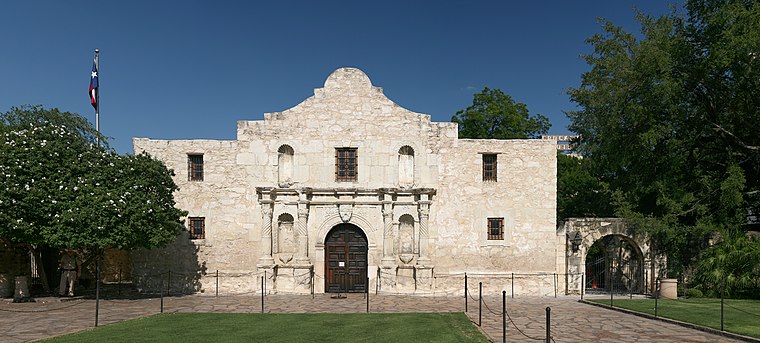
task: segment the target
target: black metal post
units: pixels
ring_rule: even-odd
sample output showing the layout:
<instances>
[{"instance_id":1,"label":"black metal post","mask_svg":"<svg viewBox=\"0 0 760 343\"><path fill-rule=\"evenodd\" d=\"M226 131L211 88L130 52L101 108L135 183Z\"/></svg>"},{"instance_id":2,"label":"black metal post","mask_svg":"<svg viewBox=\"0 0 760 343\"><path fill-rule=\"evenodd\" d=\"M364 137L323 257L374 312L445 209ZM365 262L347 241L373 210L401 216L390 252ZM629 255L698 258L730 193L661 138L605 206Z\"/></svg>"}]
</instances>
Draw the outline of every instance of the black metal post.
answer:
<instances>
[{"instance_id":1,"label":"black metal post","mask_svg":"<svg viewBox=\"0 0 760 343\"><path fill-rule=\"evenodd\" d=\"M171 269L168 273L167 291L167 296L170 296L170 292L171 278Z\"/></svg>"},{"instance_id":2,"label":"black metal post","mask_svg":"<svg viewBox=\"0 0 760 343\"><path fill-rule=\"evenodd\" d=\"M217 269L216 271L216 295L218 298L219 284L219 273Z\"/></svg>"},{"instance_id":3,"label":"black metal post","mask_svg":"<svg viewBox=\"0 0 760 343\"><path fill-rule=\"evenodd\" d=\"M310 271L311 293L313 300L314 298L314 287L315 275L313 265L310 267Z\"/></svg>"},{"instance_id":4,"label":"black metal post","mask_svg":"<svg viewBox=\"0 0 760 343\"><path fill-rule=\"evenodd\" d=\"M724 294L722 289L721 292L721 331L724 331Z\"/></svg>"},{"instance_id":5,"label":"black metal post","mask_svg":"<svg viewBox=\"0 0 760 343\"><path fill-rule=\"evenodd\" d=\"M502 338L503 338L501 342L506 343L506 331L507 327L506 310L506 291L503 291L502 294L502 331L503 333Z\"/></svg>"},{"instance_id":6,"label":"black metal post","mask_svg":"<svg viewBox=\"0 0 760 343\"><path fill-rule=\"evenodd\" d=\"M614 289L613 284L614 286L614 280L611 274L608 279L610 280L610 286L609 284L610 294L610 306L613 307L614 307L613 302L613 293Z\"/></svg>"},{"instance_id":7,"label":"black metal post","mask_svg":"<svg viewBox=\"0 0 760 343\"><path fill-rule=\"evenodd\" d=\"M160 299L160 313L163 313L164 309L164 299L162 286L163 280L161 280L161 285L159 285Z\"/></svg>"},{"instance_id":8,"label":"black metal post","mask_svg":"<svg viewBox=\"0 0 760 343\"><path fill-rule=\"evenodd\" d=\"M464 289L465 307L465 312L468 312L468 280L467 273L465 273L464 281Z\"/></svg>"},{"instance_id":9,"label":"black metal post","mask_svg":"<svg viewBox=\"0 0 760 343\"><path fill-rule=\"evenodd\" d=\"M98 256L96 263L96 303L95 320L95 324L96 328L98 326L99 312L99 305L100 283L100 256Z\"/></svg>"},{"instance_id":10,"label":"black metal post","mask_svg":"<svg viewBox=\"0 0 760 343\"><path fill-rule=\"evenodd\" d=\"M121 291L122 275L121 269L119 267L118 274L118 278L117 293L120 297L121 294Z\"/></svg>"},{"instance_id":11,"label":"black metal post","mask_svg":"<svg viewBox=\"0 0 760 343\"><path fill-rule=\"evenodd\" d=\"M550 307L546 307L546 343L551 343L551 328L550 330L551 324L551 317L550 312L551 314L551 309Z\"/></svg>"},{"instance_id":12,"label":"black metal post","mask_svg":"<svg viewBox=\"0 0 760 343\"><path fill-rule=\"evenodd\" d=\"M264 290L265 280L265 276L262 276L261 283L261 313L264 313ZM264 275L266 275L266 270L265 273Z\"/></svg>"},{"instance_id":13,"label":"black metal post","mask_svg":"<svg viewBox=\"0 0 760 343\"><path fill-rule=\"evenodd\" d=\"M478 326L481 326L482 320L482 282L479 282L479 301L478 312L479 310L478 319Z\"/></svg>"},{"instance_id":14,"label":"black metal post","mask_svg":"<svg viewBox=\"0 0 760 343\"><path fill-rule=\"evenodd\" d=\"M369 293L370 295L369 288L369 277L367 277L366 280L366 285L365 289L366 295L366 310L368 314L370 311L370 306Z\"/></svg>"},{"instance_id":15,"label":"black metal post","mask_svg":"<svg viewBox=\"0 0 760 343\"><path fill-rule=\"evenodd\" d=\"M514 272L512 272L511 275L511 297L514 298Z\"/></svg>"},{"instance_id":16,"label":"black metal post","mask_svg":"<svg viewBox=\"0 0 760 343\"><path fill-rule=\"evenodd\" d=\"M659 290L659 280L656 280L654 293L655 297L655 317L659 316L658 315L658 301L660 293Z\"/></svg>"}]
</instances>

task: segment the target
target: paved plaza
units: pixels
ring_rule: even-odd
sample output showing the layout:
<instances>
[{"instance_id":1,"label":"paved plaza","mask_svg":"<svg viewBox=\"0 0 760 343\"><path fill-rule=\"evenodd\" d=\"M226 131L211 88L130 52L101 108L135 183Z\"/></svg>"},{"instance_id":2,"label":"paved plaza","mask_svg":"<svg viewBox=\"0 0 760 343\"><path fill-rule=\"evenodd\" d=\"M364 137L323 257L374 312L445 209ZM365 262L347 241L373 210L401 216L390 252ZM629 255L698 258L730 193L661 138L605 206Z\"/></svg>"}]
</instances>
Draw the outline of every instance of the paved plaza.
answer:
<instances>
[{"instance_id":1,"label":"paved plaza","mask_svg":"<svg viewBox=\"0 0 760 343\"><path fill-rule=\"evenodd\" d=\"M552 333L555 342L737 342L731 339L659 321L647 319L578 302L578 297L521 297L507 300L508 314L523 334L510 324L507 329L507 342L537 342L545 336L545 307L551 307ZM9 298L0 302L0 325L3 329L1 342L21 342L60 335L95 327L95 299L88 298L37 298L35 303L11 303ZM366 312L366 299L363 294L349 294L345 299L332 299L329 294L318 294L314 297L307 295L269 295L264 298L264 311L272 313L357 313ZM163 297L164 313L189 312L245 313L261 313L261 295L248 295L220 296L196 295ZM428 297L401 295L370 295L370 312L464 312L464 297ZM148 298L133 295L126 297L108 297L100 302L99 326L158 313L161 309L161 298ZM486 298L482 313L482 331L494 341L500 342L502 336L501 297ZM467 314L474 323L478 323L478 303L470 298Z\"/></svg>"}]
</instances>

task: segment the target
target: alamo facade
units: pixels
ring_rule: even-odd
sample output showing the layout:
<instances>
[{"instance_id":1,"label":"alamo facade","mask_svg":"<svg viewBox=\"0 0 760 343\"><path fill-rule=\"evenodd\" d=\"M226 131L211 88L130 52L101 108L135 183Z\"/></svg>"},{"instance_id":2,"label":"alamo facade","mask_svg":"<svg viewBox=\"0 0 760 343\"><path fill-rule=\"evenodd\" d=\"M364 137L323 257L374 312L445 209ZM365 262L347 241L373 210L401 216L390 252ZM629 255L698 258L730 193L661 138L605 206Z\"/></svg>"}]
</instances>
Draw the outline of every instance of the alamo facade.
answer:
<instances>
[{"instance_id":1,"label":"alamo facade","mask_svg":"<svg viewBox=\"0 0 760 343\"><path fill-rule=\"evenodd\" d=\"M564 228L556 223L556 141L533 139L497 140L458 138L457 123L431 121L430 115L408 111L388 99L361 70L344 67L333 72L313 96L285 111L264 114L264 120L238 121L236 140L169 140L134 138L134 153L149 152L175 171L177 206L189 212L186 221L188 228L169 248L131 252L133 279L144 289L163 287L161 274L171 270L172 288L192 293L255 293L263 287L269 293L362 292L421 294L461 294L464 273L487 289L534 295L553 295L558 287L562 292L578 290L580 282L567 272L583 273L581 268L567 268L572 257Z\"/></svg>"}]
</instances>

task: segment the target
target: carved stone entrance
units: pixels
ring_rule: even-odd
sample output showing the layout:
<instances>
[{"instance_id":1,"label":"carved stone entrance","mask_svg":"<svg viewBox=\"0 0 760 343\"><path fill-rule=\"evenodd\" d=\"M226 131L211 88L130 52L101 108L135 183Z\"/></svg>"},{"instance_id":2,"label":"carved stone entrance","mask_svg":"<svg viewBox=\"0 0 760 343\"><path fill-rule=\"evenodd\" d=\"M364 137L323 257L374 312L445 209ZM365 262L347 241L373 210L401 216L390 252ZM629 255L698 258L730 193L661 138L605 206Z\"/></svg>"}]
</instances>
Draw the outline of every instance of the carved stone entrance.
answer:
<instances>
[{"instance_id":1,"label":"carved stone entrance","mask_svg":"<svg viewBox=\"0 0 760 343\"><path fill-rule=\"evenodd\" d=\"M367 291L368 247L368 241L362 230L352 224L338 224L328 233L325 242L325 291L329 293L340 292L350 292L361 293Z\"/></svg>"}]
</instances>

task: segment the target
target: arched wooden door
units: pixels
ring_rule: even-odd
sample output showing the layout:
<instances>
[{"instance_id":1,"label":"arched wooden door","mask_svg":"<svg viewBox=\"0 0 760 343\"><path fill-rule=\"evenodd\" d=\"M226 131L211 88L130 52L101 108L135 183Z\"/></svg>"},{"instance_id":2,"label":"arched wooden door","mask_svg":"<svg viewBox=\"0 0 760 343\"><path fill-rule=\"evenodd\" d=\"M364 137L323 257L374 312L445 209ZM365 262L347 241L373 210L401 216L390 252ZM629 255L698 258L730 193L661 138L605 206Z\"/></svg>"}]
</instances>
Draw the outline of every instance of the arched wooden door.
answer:
<instances>
[{"instance_id":1,"label":"arched wooden door","mask_svg":"<svg viewBox=\"0 0 760 343\"><path fill-rule=\"evenodd\" d=\"M354 225L350 224L339 224L332 229L327 235L325 242L325 288L326 292L364 292L367 290L368 242L366 237L362 231Z\"/></svg>"}]
</instances>

